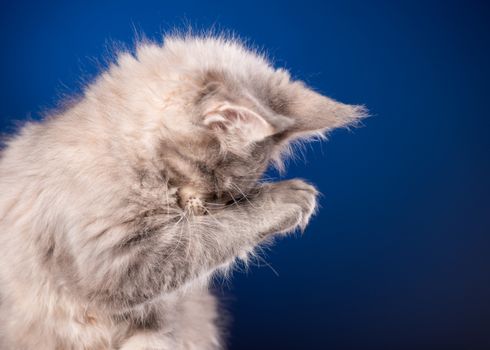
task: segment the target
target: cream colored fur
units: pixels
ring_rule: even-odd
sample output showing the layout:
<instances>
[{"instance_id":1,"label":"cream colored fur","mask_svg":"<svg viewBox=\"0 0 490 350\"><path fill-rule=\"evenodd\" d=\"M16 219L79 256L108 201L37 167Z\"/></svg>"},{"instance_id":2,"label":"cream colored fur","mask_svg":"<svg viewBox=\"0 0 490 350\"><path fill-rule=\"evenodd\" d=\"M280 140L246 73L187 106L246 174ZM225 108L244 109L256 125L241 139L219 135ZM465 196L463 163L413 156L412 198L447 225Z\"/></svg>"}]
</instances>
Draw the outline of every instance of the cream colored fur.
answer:
<instances>
[{"instance_id":1,"label":"cream colored fur","mask_svg":"<svg viewBox=\"0 0 490 350\"><path fill-rule=\"evenodd\" d=\"M208 282L213 273L229 265L239 256L244 256L277 232L289 232L306 225L315 208L316 189L300 180L263 185L259 180L267 165L285 150L289 141L353 123L363 114L360 107L345 105L319 95L291 79L286 71L274 69L262 56L233 40L209 37L175 37L166 39L165 44L140 43L135 54L121 53L113 65L86 88L79 99L60 111L52 113L39 123L28 123L8 141L0 159L0 346L1 350L98 349L217 349L222 347L216 303L208 290ZM197 188L207 206L207 215L195 216L179 203L178 190L187 185ZM207 122L202 121L211 113L220 114ZM210 85L218 91L205 96ZM246 197L235 205L229 200ZM215 193L211 184L220 185Z\"/></svg>"}]
</instances>

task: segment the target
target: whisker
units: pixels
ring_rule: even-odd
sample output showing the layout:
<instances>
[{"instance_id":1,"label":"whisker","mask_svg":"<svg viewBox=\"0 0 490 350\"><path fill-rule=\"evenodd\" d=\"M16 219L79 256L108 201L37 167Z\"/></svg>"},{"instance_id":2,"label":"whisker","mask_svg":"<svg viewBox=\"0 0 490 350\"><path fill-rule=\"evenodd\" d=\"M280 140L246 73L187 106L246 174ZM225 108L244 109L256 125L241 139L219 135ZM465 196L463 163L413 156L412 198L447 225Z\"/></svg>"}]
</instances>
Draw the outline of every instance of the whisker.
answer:
<instances>
[{"instance_id":1,"label":"whisker","mask_svg":"<svg viewBox=\"0 0 490 350\"><path fill-rule=\"evenodd\" d=\"M254 209L255 207L245 194L236 184L232 183L230 184L233 185L241 194Z\"/></svg>"}]
</instances>

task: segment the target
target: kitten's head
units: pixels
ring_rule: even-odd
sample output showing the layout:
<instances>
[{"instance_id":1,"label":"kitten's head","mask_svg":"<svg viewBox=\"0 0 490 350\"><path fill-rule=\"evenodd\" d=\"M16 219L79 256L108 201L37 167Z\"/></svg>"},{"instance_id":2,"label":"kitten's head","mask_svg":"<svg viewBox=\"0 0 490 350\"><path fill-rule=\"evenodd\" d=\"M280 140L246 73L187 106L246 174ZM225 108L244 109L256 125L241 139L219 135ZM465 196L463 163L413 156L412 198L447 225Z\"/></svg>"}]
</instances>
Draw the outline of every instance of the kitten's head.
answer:
<instances>
[{"instance_id":1,"label":"kitten's head","mask_svg":"<svg viewBox=\"0 0 490 350\"><path fill-rule=\"evenodd\" d=\"M177 37L166 40L163 46L145 44L140 46L135 57L119 63L121 69L130 64L140 67L133 69L146 84L138 83L146 97L145 114L152 116L145 123L155 125L161 124L161 131L155 143L160 147L159 157L163 159L171 180L180 186L189 185L205 196L217 199L248 193L257 183L270 163L281 165L280 158L291 141L323 134L335 128L353 125L364 116L364 108L339 103L308 88L303 82L292 79L286 70L274 68L263 56L234 40L212 37ZM136 98L137 92L133 91L132 98Z\"/></svg>"}]
</instances>

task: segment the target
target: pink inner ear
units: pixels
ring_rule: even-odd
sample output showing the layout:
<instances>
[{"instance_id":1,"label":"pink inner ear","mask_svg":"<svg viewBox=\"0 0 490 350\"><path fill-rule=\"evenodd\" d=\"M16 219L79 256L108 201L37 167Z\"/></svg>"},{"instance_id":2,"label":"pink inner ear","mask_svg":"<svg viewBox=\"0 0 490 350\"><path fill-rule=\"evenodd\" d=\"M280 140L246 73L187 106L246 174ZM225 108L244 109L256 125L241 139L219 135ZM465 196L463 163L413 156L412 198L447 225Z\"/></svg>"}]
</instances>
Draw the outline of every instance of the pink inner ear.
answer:
<instances>
[{"instance_id":1,"label":"pink inner ear","mask_svg":"<svg viewBox=\"0 0 490 350\"><path fill-rule=\"evenodd\" d=\"M263 140L266 137L275 133L274 128L264 119L259 115L248 108L226 104L217 109L206 114L204 118L204 124L210 128L216 130L223 130L227 133L239 137L247 142L255 142Z\"/></svg>"},{"instance_id":2,"label":"pink inner ear","mask_svg":"<svg viewBox=\"0 0 490 350\"><path fill-rule=\"evenodd\" d=\"M216 130L222 129L226 129L226 124L227 120L220 114L215 113L211 113L206 115L203 122L208 128Z\"/></svg>"}]
</instances>

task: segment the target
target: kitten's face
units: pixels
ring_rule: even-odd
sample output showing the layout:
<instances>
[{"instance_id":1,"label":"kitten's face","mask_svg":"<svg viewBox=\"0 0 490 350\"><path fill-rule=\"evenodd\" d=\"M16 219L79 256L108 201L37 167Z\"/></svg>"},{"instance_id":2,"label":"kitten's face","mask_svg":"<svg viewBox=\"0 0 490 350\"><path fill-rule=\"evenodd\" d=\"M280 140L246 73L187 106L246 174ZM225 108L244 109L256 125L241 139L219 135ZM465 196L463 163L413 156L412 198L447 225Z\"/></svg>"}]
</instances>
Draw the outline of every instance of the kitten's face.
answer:
<instances>
[{"instance_id":1,"label":"kitten's face","mask_svg":"<svg viewBox=\"0 0 490 350\"><path fill-rule=\"evenodd\" d=\"M164 142L162 153L170 173L170 178L179 186L191 186L205 198L220 201L224 201L245 195L254 188L272 160L278 160L282 152L292 140L319 134L334 128L352 124L362 116L363 111L361 107L342 104L319 94L306 87L302 82L291 80L289 73L282 69L275 69L262 57L248 50L236 42L209 38L198 38L193 40L178 39L168 40L163 48L164 58L172 68L172 82L178 82L177 92L185 91L185 100L181 96L177 115L165 121L176 131L170 142ZM155 50L146 50L152 54L148 59L156 57Z\"/></svg>"},{"instance_id":2,"label":"kitten's face","mask_svg":"<svg viewBox=\"0 0 490 350\"><path fill-rule=\"evenodd\" d=\"M213 71L205 73L197 91L191 118L197 127L188 135L181 150L193 164L193 178L190 182L207 201L227 202L245 196L253 190L273 159L278 160L282 152L292 140L303 137L307 137L330 128L332 124L329 118L321 118L328 109L322 104L333 104L339 108L353 108L328 100L308 89L301 82L291 82L287 73L281 70L277 71L271 70L270 74L265 76L251 76L249 80L238 80L226 72ZM319 113L311 115L307 113Z\"/></svg>"}]
</instances>

